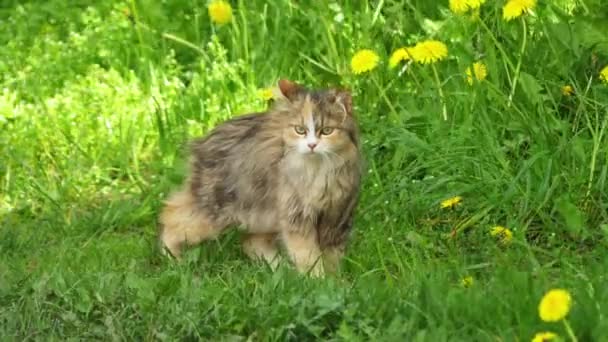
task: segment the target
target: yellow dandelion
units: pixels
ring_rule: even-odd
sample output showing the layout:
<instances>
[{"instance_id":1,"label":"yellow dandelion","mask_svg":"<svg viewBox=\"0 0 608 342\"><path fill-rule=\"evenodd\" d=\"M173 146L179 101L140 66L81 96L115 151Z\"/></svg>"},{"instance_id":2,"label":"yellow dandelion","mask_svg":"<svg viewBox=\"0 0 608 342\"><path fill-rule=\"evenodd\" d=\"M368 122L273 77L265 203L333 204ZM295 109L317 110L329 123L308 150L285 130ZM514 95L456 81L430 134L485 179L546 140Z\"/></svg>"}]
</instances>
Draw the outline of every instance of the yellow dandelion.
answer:
<instances>
[{"instance_id":1,"label":"yellow dandelion","mask_svg":"<svg viewBox=\"0 0 608 342\"><path fill-rule=\"evenodd\" d=\"M507 244L511 242L513 235L512 231L510 229L500 226L496 226L491 229L490 234L492 236L498 239L503 244Z\"/></svg>"},{"instance_id":2,"label":"yellow dandelion","mask_svg":"<svg viewBox=\"0 0 608 342\"><path fill-rule=\"evenodd\" d=\"M546 322L556 322L562 320L569 312L572 304L572 300L569 292L563 289L553 289L548 291L541 300L538 309L540 318Z\"/></svg>"},{"instance_id":3,"label":"yellow dandelion","mask_svg":"<svg viewBox=\"0 0 608 342\"><path fill-rule=\"evenodd\" d=\"M503 20L509 21L516 18L521 16L522 14L526 13L534 8L536 4L536 0L509 0L503 8Z\"/></svg>"},{"instance_id":4,"label":"yellow dandelion","mask_svg":"<svg viewBox=\"0 0 608 342\"><path fill-rule=\"evenodd\" d=\"M379 56L373 51L368 49L364 49L359 51L352 57L351 62L351 69L355 74L359 74L367 72L373 70L378 65L379 61Z\"/></svg>"},{"instance_id":5,"label":"yellow dandelion","mask_svg":"<svg viewBox=\"0 0 608 342\"><path fill-rule=\"evenodd\" d=\"M400 48L396 50L395 50L389 59L389 67L392 68L396 67L400 62L410 60L411 56L409 52L410 48Z\"/></svg>"},{"instance_id":6,"label":"yellow dandelion","mask_svg":"<svg viewBox=\"0 0 608 342\"><path fill-rule=\"evenodd\" d=\"M541 332L536 334L532 340L532 342L548 342L554 340L559 336L554 333L550 332Z\"/></svg>"},{"instance_id":7,"label":"yellow dandelion","mask_svg":"<svg viewBox=\"0 0 608 342\"><path fill-rule=\"evenodd\" d=\"M258 96L264 100L266 101L270 100L274 97L273 90L270 88L266 88L258 90Z\"/></svg>"},{"instance_id":8,"label":"yellow dandelion","mask_svg":"<svg viewBox=\"0 0 608 342\"><path fill-rule=\"evenodd\" d=\"M452 208L456 206L462 202L463 198L460 196L457 196L450 198L443 201L440 203L441 208Z\"/></svg>"},{"instance_id":9,"label":"yellow dandelion","mask_svg":"<svg viewBox=\"0 0 608 342\"><path fill-rule=\"evenodd\" d=\"M469 8L467 0L450 0L449 3L449 7L451 11L457 14L463 14L467 12Z\"/></svg>"},{"instance_id":10,"label":"yellow dandelion","mask_svg":"<svg viewBox=\"0 0 608 342\"><path fill-rule=\"evenodd\" d=\"M433 63L446 58L448 54L448 50L446 45L440 41L432 40L428 40L419 43L413 48L410 51L413 60L420 63L425 64Z\"/></svg>"},{"instance_id":11,"label":"yellow dandelion","mask_svg":"<svg viewBox=\"0 0 608 342\"><path fill-rule=\"evenodd\" d=\"M565 85L561 87L561 91L562 95L567 96L571 96L574 92L574 90L572 86L568 85Z\"/></svg>"},{"instance_id":12,"label":"yellow dandelion","mask_svg":"<svg viewBox=\"0 0 608 342\"><path fill-rule=\"evenodd\" d=\"M608 65L606 65L600 72L600 78L604 83L608 84Z\"/></svg>"},{"instance_id":13,"label":"yellow dandelion","mask_svg":"<svg viewBox=\"0 0 608 342\"><path fill-rule=\"evenodd\" d=\"M220 25L229 23L232 19L232 9L231 5L227 2L222 0L213 0L208 6L208 12L211 19L215 23Z\"/></svg>"},{"instance_id":14,"label":"yellow dandelion","mask_svg":"<svg viewBox=\"0 0 608 342\"><path fill-rule=\"evenodd\" d=\"M485 0L450 0L449 3L449 7L451 11L457 14L463 14L467 12L469 10L477 10L484 2L485 4Z\"/></svg>"},{"instance_id":15,"label":"yellow dandelion","mask_svg":"<svg viewBox=\"0 0 608 342\"><path fill-rule=\"evenodd\" d=\"M484 4L487 1L485 0L469 0L467 1L469 8L470 8L474 10L479 9L483 3Z\"/></svg>"},{"instance_id":16,"label":"yellow dandelion","mask_svg":"<svg viewBox=\"0 0 608 342\"><path fill-rule=\"evenodd\" d=\"M466 72L467 78L467 82L471 85L473 84L474 80L474 78L480 81L484 80L487 76L487 68L485 64L481 62L475 62L471 67L467 68Z\"/></svg>"},{"instance_id":17,"label":"yellow dandelion","mask_svg":"<svg viewBox=\"0 0 608 342\"><path fill-rule=\"evenodd\" d=\"M466 276L461 279L461 284L464 288L468 288L472 286L474 283L474 278L471 276Z\"/></svg>"}]
</instances>

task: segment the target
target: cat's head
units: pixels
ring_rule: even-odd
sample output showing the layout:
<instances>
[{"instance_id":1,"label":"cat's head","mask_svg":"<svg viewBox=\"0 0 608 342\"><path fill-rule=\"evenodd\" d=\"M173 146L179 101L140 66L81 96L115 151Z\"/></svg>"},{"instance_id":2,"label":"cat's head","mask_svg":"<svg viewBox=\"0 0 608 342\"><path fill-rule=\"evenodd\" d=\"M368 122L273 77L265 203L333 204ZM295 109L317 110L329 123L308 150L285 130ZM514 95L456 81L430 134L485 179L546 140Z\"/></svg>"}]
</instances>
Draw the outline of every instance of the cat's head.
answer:
<instances>
[{"instance_id":1,"label":"cat's head","mask_svg":"<svg viewBox=\"0 0 608 342\"><path fill-rule=\"evenodd\" d=\"M332 89L311 91L302 86L288 80L280 80L278 86L282 103L280 106L282 118L283 140L288 153L295 153L309 157L338 156L354 153L358 148L358 134L356 122L353 116L352 94L345 90Z\"/></svg>"}]
</instances>

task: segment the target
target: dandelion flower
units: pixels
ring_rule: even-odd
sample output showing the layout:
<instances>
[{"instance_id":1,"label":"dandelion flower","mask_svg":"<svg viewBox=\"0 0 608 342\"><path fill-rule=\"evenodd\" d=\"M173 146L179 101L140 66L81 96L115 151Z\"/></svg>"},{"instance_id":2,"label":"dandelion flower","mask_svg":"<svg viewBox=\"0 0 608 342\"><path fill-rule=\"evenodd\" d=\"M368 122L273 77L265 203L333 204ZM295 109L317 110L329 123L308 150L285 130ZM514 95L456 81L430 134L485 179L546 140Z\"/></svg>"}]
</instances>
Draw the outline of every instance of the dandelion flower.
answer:
<instances>
[{"instance_id":1,"label":"dandelion flower","mask_svg":"<svg viewBox=\"0 0 608 342\"><path fill-rule=\"evenodd\" d=\"M232 19L232 9L231 5L227 2L222 0L213 0L208 6L208 12L211 19L214 23L219 24L225 24L229 23Z\"/></svg>"},{"instance_id":2,"label":"dandelion flower","mask_svg":"<svg viewBox=\"0 0 608 342\"><path fill-rule=\"evenodd\" d=\"M429 40L418 43L410 52L413 60L420 63L425 64L433 63L446 58L448 54L448 50L446 45L440 41L432 40Z\"/></svg>"},{"instance_id":3,"label":"dandelion flower","mask_svg":"<svg viewBox=\"0 0 608 342\"><path fill-rule=\"evenodd\" d=\"M556 322L564 319L570 310L572 302L569 292L563 289L553 289L548 291L541 300L538 309L540 318L546 322Z\"/></svg>"},{"instance_id":4,"label":"dandelion flower","mask_svg":"<svg viewBox=\"0 0 608 342\"><path fill-rule=\"evenodd\" d=\"M603 82L608 84L608 65L606 65L600 72L600 78Z\"/></svg>"},{"instance_id":5,"label":"dandelion flower","mask_svg":"<svg viewBox=\"0 0 608 342\"><path fill-rule=\"evenodd\" d=\"M468 0L467 2L470 9L471 9L475 10L480 8L482 4L483 4L487 1L485 0Z\"/></svg>"},{"instance_id":6,"label":"dandelion flower","mask_svg":"<svg viewBox=\"0 0 608 342\"><path fill-rule=\"evenodd\" d=\"M503 20L509 21L518 17L534 8L536 4L536 0L509 0L503 8Z\"/></svg>"},{"instance_id":7,"label":"dandelion flower","mask_svg":"<svg viewBox=\"0 0 608 342\"><path fill-rule=\"evenodd\" d=\"M379 56L373 51L368 49L364 49L359 51L352 57L351 62L351 69L355 74L359 74L367 72L372 70L378 65L379 61Z\"/></svg>"},{"instance_id":8,"label":"dandelion flower","mask_svg":"<svg viewBox=\"0 0 608 342\"><path fill-rule=\"evenodd\" d=\"M449 3L449 7L451 11L457 14L463 14L467 12L469 10L475 10L480 8L481 4L485 3L485 0L450 0Z\"/></svg>"},{"instance_id":9,"label":"dandelion flower","mask_svg":"<svg viewBox=\"0 0 608 342\"><path fill-rule=\"evenodd\" d=\"M548 342L553 340L557 338L558 337L555 333L549 332L541 332L536 334L532 340L532 342Z\"/></svg>"},{"instance_id":10,"label":"dandelion flower","mask_svg":"<svg viewBox=\"0 0 608 342\"><path fill-rule=\"evenodd\" d=\"M267 101L272 99L274 94L273 95L273 90L270 88L266 88L258 90L258 96L264 100Z\"/></svg>"},{"instance_id":11,"label":"dandelion flower","mask_svg":"<svg viewBox=\"0 0 608 342\"><path fill-rule=\"evenodd\" d=\"M574 90L572 86L568 85L565 85L561 87L561 91L562 95L567 96L571 96L574 92Z\"/></svg>"},{"instance_id":12,"label":"dandelion flower","mask_svg":"<svg viewBox=\"0 0 608 342\"><path fill-rule=\"evenodd\" d=\"M411 56L409 52L410 48L400 48L396 50L395 50L389 59L389 67L392 68L396 67L400 62L408 60L412 57Z\"/></svg>"},{"instance_id":13,"label":"dandelion flower","mask_svg":"<svg viewBox=\"0 0 608 342\"><path fill-rule=\"evenodd\" d=\"M492 236L498 239L499 239L502 244L507 244L511 242L513 235L512 231L510 229L500 226L496 226L491 229L490 234Z\"/></svg>"},{"instance_id":14,"label":"dandelion flower","mask_svg":"<svg viewBox=\"0 0 608 342\"><path fill-rule=\"evenodd\" d=\"M474 80L474 78L480 81L484 80L487 76L487 68L485 64L481 62L475 62L471 67L467 68L466 72L467 78L467 82L471 85L473 84Z\"/></svg>"},{"instance_id":15,"label":"dandelion flower","mask_svg":"<svg viewBox=\"0 0 608 342\"><path fill-rule=\"evenodd\" d=\"M461 279L461 284L464 288L468 288L472 286L474 282L474 280L472 276L467 276Z\"/></svg>"},{"instance_id":16,"label":"dandelion flower","mask_svg":"<svg viewBox=\"0 0 608 342\"><path fill-rule=\"evenodd\" d=\"M449 7L451 11L457 14L463 14L467 12L469 8L467 0L450 0L449 3Z\"/></svg>"},{"instance_id":17,"label":"dandelion flower","mask_svg":"<svg viewBox=\"0 0 608 342\"><path fill-rule=\"evenodd\" d=\"M440 203L441 208L452 208L456 206L462 202L463 198L460 196L457 196L450 198L443 201Z\"/></svg>"}]
</instances>

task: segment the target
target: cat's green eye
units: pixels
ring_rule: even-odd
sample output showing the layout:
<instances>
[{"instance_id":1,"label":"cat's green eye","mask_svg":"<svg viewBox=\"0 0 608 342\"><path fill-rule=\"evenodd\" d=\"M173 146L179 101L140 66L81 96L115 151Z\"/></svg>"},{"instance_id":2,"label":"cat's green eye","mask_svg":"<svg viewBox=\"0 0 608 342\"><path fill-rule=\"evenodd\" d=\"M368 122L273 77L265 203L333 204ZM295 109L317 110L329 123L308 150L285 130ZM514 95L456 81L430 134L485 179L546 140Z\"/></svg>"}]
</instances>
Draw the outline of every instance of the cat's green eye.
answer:
<instances>
[{"instance_id":1,"label":"cat's green eye","mask_svg":"<svg viewBox=\"0 0 608 342\"><path fill-rule=\"evenodd\" d=\"M333 133L334 129L335 128L329 127L325 127L321 130L321 134L324 135L329 135Z\"/></svg>"},{"instance_id":2,"label":"cat's green eye","mask_svg":"<svg viewBox=\"0 0 608 342\"><path fill-rule=\"evenodd\" d=\"M300 135L304 135L306 133L306 129L302 126L294 126L294 129L296 133Z\"/></svg>"}]
</instances>

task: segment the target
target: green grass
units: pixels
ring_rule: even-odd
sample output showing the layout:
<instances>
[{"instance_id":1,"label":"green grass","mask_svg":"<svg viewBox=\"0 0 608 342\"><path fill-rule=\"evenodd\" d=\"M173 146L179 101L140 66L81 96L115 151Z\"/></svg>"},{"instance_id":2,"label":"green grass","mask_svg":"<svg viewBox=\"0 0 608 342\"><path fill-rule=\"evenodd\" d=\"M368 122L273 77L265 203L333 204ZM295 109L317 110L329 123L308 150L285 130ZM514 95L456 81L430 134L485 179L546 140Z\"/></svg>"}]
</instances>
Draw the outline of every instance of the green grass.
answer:
<instances>
[{"instance_id":1,"label":"green grass","mask_svg":"<svg viewBox=\"0 0 608 342\"><path fill-rule=\"evenodd\" d=\"M605 341L608 328L608 260L605 252L608 245L608 86L598 79L599 72L608 62L608 21L603 0L539 1L534 13L509 22L501 20L503 1L487 0L476 22L449 12L446 1L407 0L365 1L233 1L234 21L225 27L210 24L205 1L82 1L4 1L0 8L0 189L0 335L3 341L84 339L123 340L236 340L527 341L538 331L552 330L568 341L564 324L541 322L536 306L549 288L567 288L575 301L567 319L579 341ZM185 177L185 143L229 117L266 108L257 91L272 85L282 76L316 87L338 85L352 89L363 136L367 168L352 241L340 275L321 280L305 278L285 266L275 273L246 259L240 249L236 231L189 251L181 264L161 257L156 244L157 217L162 201ZM413 63L405 70L388 68L388 57L397 48L432 38L446 43L450 57L435 64L445 98L448 120L444 120L432 67ZM364 47L380 54L382 63L370 73L355 76L349 69L350 57ZM480 58L488 66L488 78L469 87L463 70ZM503 247L488 233L497 224L513 230L513 242ZM465 201L454 209L440 209L439 202L459 194ZM568 83L576 89L572 96L561 95L560 88ZM462 277L474 277L471 288L460 286ZM527 45L522 49L524 20Z\"/></svg>"}]
</instances>

